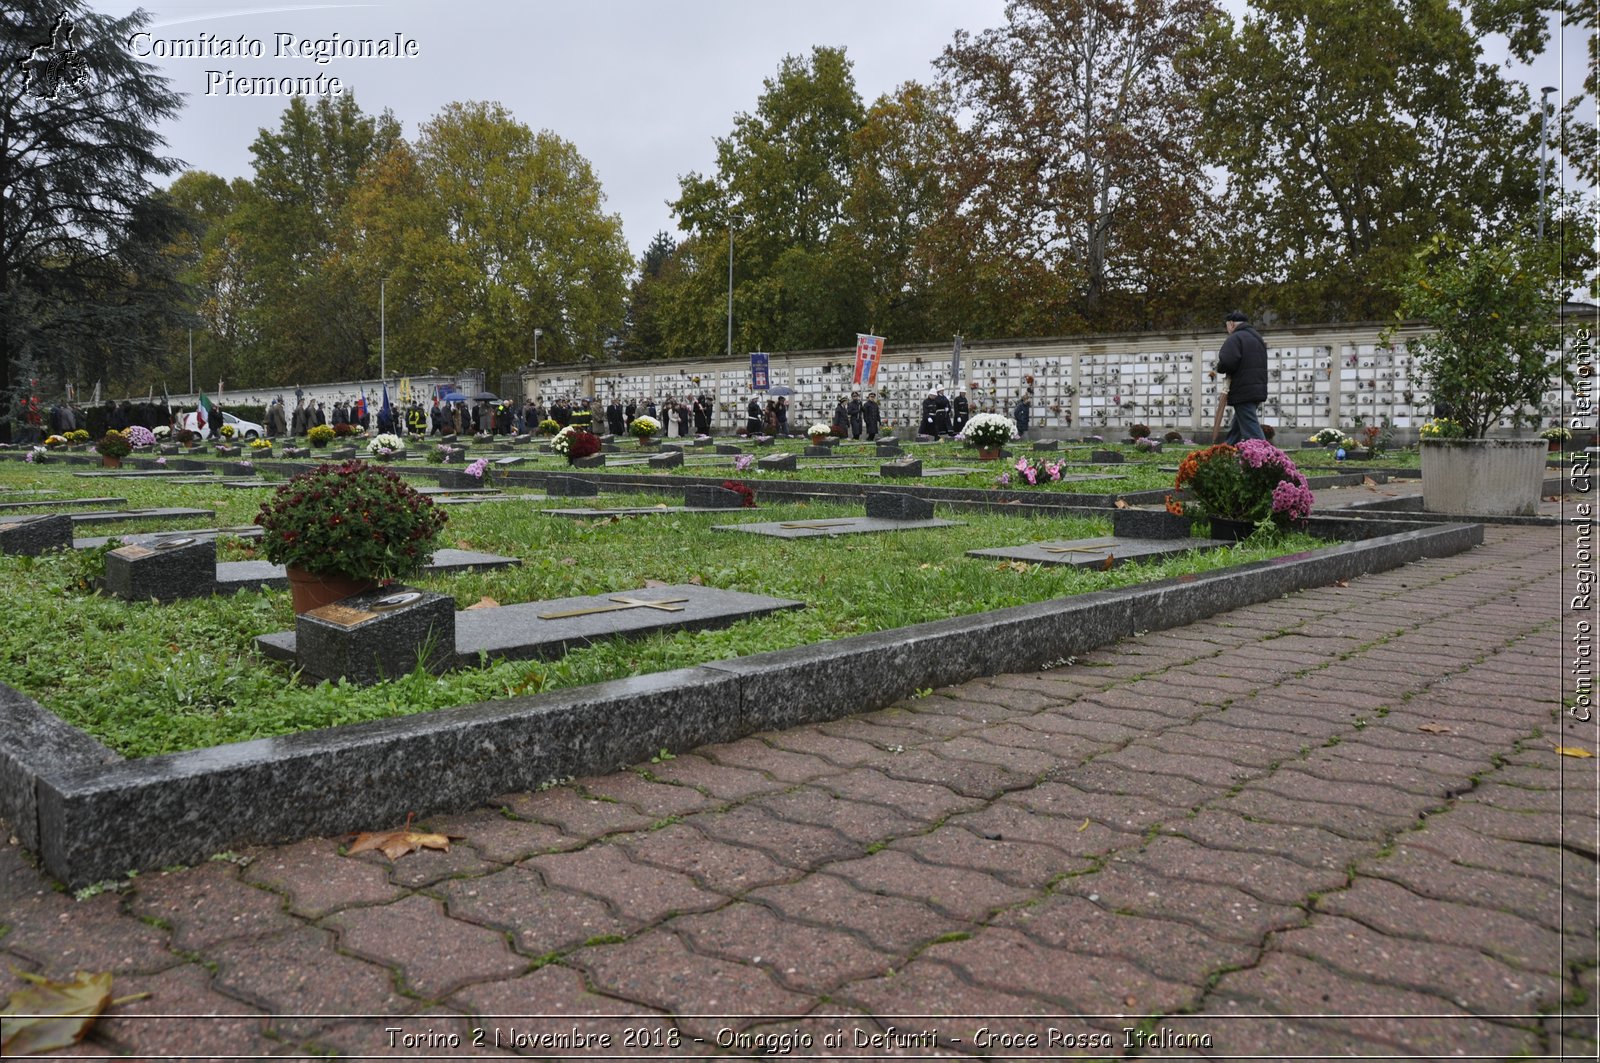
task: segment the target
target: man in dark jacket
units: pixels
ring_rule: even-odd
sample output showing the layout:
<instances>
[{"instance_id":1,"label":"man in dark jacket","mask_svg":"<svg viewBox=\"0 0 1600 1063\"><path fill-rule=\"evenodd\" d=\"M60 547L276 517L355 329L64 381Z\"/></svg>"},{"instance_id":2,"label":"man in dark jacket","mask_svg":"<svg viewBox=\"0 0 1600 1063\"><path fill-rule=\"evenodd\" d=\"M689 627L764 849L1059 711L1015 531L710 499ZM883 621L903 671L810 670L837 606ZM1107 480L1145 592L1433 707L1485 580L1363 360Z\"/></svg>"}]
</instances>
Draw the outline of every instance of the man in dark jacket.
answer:
<instances>
[{"instance_id":1,"label":"man in dark jacket","mask_svg":"<svg viewBox=\"0 0 1600 1063\"><path fill-rule=\"evenodd\" d=\"M1257 414L1258 405L1267 398L1267 350L1263 339L1250 324L1247 316L1239 311L1232 311L1225 318L1228 335L1219 352L1217 371L1229 379L1227 403L1234 408L1234 416L1225 439L1227 443L1236 445L1244 439L1265 439Z\"/></svg>"}]
</instances>

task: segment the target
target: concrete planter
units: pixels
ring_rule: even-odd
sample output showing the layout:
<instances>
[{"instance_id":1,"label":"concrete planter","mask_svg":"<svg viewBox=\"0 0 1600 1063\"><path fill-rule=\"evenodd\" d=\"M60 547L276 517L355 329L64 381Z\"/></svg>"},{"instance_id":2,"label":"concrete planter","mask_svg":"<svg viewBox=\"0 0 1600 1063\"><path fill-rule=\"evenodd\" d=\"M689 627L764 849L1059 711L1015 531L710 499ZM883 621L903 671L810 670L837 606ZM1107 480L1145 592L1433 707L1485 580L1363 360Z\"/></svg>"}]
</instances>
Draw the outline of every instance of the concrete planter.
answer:
<instances>
[{"instance_id":1,"label":"concrete planter","mask_svg":"<svg viewBox=\"0 0 1600 1063\"><path fill-rule=\"evenodd\" d=\"M1545 471L1546 443L1543 439L1508 440L1504 439L1429 439L1421 441L1421 465L1425 510L1437 513L1492 516L1537 514Z\"/></svg>"}]
</instances>

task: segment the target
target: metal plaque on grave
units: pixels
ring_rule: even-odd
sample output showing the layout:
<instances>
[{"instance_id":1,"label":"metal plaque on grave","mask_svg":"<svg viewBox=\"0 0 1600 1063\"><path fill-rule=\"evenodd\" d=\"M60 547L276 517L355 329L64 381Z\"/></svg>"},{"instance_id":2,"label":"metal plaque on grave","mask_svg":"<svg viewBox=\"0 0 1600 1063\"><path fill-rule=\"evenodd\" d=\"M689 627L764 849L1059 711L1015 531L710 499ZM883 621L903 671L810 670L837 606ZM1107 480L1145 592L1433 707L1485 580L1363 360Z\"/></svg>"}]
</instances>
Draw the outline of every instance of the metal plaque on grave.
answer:
<instances>
[{"instance_id":1,"label":"metal plaque on grave","mask_svg":"<svg viewBox=\"0 0 1600 1063\"><path fill-rule=\"evenodd\" d=\"M217 547L215 538L177 537L121 547L106 554L104 583L107 593L125 600L166 602L212 595L217 589Z\"/></svg>"},{"instance_id":2,"label":"metal plaque on grave","mask_svg":"<svg viewBox=\"0 0 1600 1063\"><path fill-rule=\"evenodd\" d=\"M398 585L368 591L300 615L296 621L295 650L297 663L311 676L327 679L342 678L362 686L409 674L420 662L430 672L441 672L453 666L457 659L455 598Z\"/></svg>"}]
</instances>

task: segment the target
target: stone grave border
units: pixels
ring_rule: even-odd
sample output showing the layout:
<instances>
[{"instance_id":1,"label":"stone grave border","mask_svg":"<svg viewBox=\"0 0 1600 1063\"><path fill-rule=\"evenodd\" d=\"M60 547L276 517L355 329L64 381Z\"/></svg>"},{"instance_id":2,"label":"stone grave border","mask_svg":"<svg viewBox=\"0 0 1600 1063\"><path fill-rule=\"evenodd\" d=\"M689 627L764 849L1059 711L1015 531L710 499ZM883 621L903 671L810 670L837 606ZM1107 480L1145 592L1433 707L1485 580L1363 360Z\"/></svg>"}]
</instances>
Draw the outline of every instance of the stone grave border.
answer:
<instances>
[{"instance_id":1,"label":"stone grave border","mask_svg":"<svg viewBox=\"0 0 1600 1063\"><path fill-rule=\"evenodd\" d=\"M406 817L467 810L494 796L560 778L612 772L667 749L682 751L759 732L870 711L892 704L921 688L951 685L981 676L1030 671L1138 632L1175 627L1289 593L1468 549L1483 542L1483 524L1393 524L1398 532L1198 575L1025 605L536 695L128 761L20 693L0 683L0 811L52 875L74 888L139 869L197 863L230 848L382 828ZM1351 521L1369 533L1388 530L1377 522Z\"/></svg>"}]
</instances>

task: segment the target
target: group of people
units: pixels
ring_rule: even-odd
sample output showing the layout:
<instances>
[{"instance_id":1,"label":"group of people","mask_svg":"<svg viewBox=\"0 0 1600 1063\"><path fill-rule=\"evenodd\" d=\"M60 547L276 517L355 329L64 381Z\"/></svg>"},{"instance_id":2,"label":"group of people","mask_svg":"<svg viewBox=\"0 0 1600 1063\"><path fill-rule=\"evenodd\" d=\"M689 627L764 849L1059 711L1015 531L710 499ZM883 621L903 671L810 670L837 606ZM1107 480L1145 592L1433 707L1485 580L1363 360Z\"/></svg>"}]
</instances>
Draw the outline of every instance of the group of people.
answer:
<instances>
[{"instance_id":1,"label":"group of people","mask_svg":"<svg viewBox=\"0 0 1600 1063\"><path fill-rule=\"evenodd\" d=\"M958 391L954 398L947 396L943 386L929 391L922 402L919 434L936 437L959 436L974 412L966 394ZM1030 387L1017 400L1009 412L1016 425L1019 438L1025 436L1030 427L1033 393Z\"/></svg>"},{"instance_id":2,"label":"group of people","mask_svg":"<svg viewBox=\"0 0 1600 1063\"><path fill-rule=\"evenodd\" d=\"M848 400L841 396L834 408L831 425L834 435L842 437L848 432L850 438L858 440L864 437L869 441L876 439L882 425L882 414L877 392L868 392L864 400L858 390L851 394Z\"/></svg>"}]
</instances>

